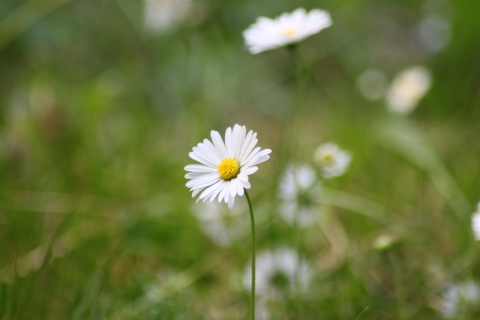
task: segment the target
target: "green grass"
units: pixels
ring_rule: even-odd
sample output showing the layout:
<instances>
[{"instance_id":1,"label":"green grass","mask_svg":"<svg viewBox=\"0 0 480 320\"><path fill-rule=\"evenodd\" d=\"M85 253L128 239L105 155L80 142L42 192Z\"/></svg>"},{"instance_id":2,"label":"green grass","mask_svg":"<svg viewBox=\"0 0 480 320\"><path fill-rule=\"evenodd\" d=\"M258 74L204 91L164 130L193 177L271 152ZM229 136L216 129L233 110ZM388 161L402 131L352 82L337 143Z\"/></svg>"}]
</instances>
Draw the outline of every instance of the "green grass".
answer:
<instances>
[{"instance_id":1,"label":"green grass","mask_svg":"<svg viewBox=\"0 0 480 320\"><path fill-rule=\"evenodd\" d=\"M288 1L261 4L254 1L199 1L187 20L162 35L152 35L142 25L142 3L127 0L27 1L6 0L0 6L0 319L246 319L249 311L249 291L241 286L242 275L250 260L249 228L244 236L228 247L217 246L202 230L184 176L191 148L215 130L222 132L237 122L258 133L260 147L273 149L271 157L252 178L250 191L257 223L257 252L283 246L295 248L307 259L314 273L307 291L298 293L287 290L273 304L272 319L438 319L442 296L449 284L478 279L480 262L469 219L480 199L480 142L479 52L480 22L474 17L480 6L466 1L429 1L436 12L450 20L450 41L443 50L430 54L411 34L427 11L425 3L415 1L301 2ZM277 191L281 173L290 160L310 164L316 146L332 140L354 155L348 173L336 179L322 181L321 212L317 223L299 232L278 216ZM310 73L298 120L298 137L291 137L295 96L295 73L285 48L251 56L244 47L242 33L259 15L272 17L299 7L329 9L334 25L299 44L298 55ZM423 64L432 72L433 86L410 116L390 115L383 100L368 101L356 89L356 78L369 67L384 71L390 81L404 67ZM463 306L453 319L476 319L480 313L478 302ZM374 244L381 235L392 236L393 244L379 250ZM296 154L286 159L284 149L292 138Z\"/></svg>"}]
</instances>

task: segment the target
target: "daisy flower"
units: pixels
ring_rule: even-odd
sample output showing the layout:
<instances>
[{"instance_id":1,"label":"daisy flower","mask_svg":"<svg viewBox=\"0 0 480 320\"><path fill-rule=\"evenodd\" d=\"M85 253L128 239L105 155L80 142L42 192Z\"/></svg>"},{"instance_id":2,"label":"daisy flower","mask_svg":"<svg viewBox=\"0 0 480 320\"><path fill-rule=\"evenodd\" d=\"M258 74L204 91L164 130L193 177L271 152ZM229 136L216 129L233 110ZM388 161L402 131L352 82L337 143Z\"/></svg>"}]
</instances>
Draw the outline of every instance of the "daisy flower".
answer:
<instances>
[{"instance_id":1,"label":"daisy flower","mask_svg":"<svg viewBox=\"0 0 480 320\"><path fill-rule=\"evenodd\" d=\"M166 32L186 19L193 5L192 0L144 0L144 22L146 29L152 32L161 34Z\"/></svg>"},{"instance_id":2,"label":"daisy flower","mask_svg":"<svg viewBox=\"0 0 480 320\"><path fill-rule=\"evenodd\" d=\"M376 69L368 69L361 74L360 74L356 81L356 85L359 91L368 99L372 100L376 100L382 97L387 86L387 78L385 74L381 71Z\"/></svg>"},{"instance_id":3,"label":"daisy flower","mask_svg":"<svg viewBox=\"0 0 480 320\"><path fill-rule=\"evenodd\" d=\"M246 127L237 124L232 128L226 128L225 142L217 131L211 131L211 141L207 139L197 145L188 156L201 164L195 164L187 165L184 169L188 172L184 177L190 180L186 185L192 192L192 197L200 194L197 201L210 199L211 202L217 197L219 202L223 202L228 203L229 207L233 207L235 196L244 196L244 190L250 188L249 175L255 173L258 169L257 165L268 160L271 150L255 147L258 141L256 137L258 135L252 131L246 132Z\"/></svg>"},{"instance_id":4,"label":"daisy flower","mask_svg":"<svg viewBox=\"0 0 480 320\"><path fill-rule=\"evenodd\" d=\"M322 145L317 148L314 154L314 160L316 164L320 166L324 178L332 178L340 176L344 174L350 163L352 157L350 153L342 149L334 143L327 143Z\"/></svg>"},{"instance_id":5,"label":"daisy flower","mask_svg":"<svg viewBox=\"0 0 480 320\"><path fill-rule=\"evenodd\" d=\"M223 247L228 247L237 240L243 237L248 229L246 224L247 220L244 219L245 203L241 202L235 203L234 207L227 210L226 207L214 202L207 202L200 205L196 205L193 209L194 214L198 219L200 223L200 227L205 234L217 245Z\"/></svg>"},{"instance_id":6,"label":"daisy flower","mask_svg":"<svg viewBox=\"0 0 480 320\"><path fill-rule=\"evenodd\" d=\"M431 85L431 77L429 71L425 67L419 66L414 66L403 71L394 79L386 95L386 100L388 108L393 112L401 114L405 114L411 112L422 98L428 91Z\"/></svg>"},{"instance_id":7,"label":"daisy flower","mask_svg":"<svg viewBox=\"0 0 480 320\"><path fill-rule=\"evenodd\" d=\"M285 13L274 19L263 17L259 17L243 34L246 44L250 52L254 54L273 49L298 42L332 25L332 21L328 12L318 9L314 9L307 13L304 8L300 8L291 13Z\"/></svg>"},{"instance_id":8,"label":"daisy flower","mask_svg":"<svg viewBox=\"0 0 480 320\"><path fill-rule=\"evenodd\" d=\"M290 165L280 180L279 192L280 212L282 218L288 222L293 224L296 219L299 226L304 227L310 225L314 222L319 211L318 203L317 199L320 192L320 187L316 173L313 168L307 165Z\"/></svg>"},{"instance_id":9,"label":"daisy flower","mask_svg":"<svg viewBox=\"0 0 480 320\"><path fill-rule=\"evenodd\" d=\"M279 293L296 289L300 291L304 291L310 282L312 275L312 271L308 263L298 256L296 252L286 247L282 247L271 251L260 252L257 257L256 272L257 272L256 283L257 292L265 296L276 297ZM251 268L246 268L243 279L243 284L246 289L251 288Z\"/></svg>"},{"instance_id":10,"label":"daisy flower","mask_svg":"<svg viewBox=\"0 0 480 320\"><path fill-rule=\"evenodd\" d=\"M451 319L449 318L461 319L465 318L466 314L480 304L480 286L475 282L471 280L468 280L460 283L452 283L446 287L439 302L439 311L444 318Z\"/></svg>"},{"instance_id":11,"label":"daisy flower","mask_svg":"<svg viewBox=\"0 0 480 320\"><path fill-rule=\"evenodd\" d=\"M477 211L473 214L472 219L472 227L475 239L475 240L480 241L480 202L477 206Z\"/></svg>"}]
</instances>

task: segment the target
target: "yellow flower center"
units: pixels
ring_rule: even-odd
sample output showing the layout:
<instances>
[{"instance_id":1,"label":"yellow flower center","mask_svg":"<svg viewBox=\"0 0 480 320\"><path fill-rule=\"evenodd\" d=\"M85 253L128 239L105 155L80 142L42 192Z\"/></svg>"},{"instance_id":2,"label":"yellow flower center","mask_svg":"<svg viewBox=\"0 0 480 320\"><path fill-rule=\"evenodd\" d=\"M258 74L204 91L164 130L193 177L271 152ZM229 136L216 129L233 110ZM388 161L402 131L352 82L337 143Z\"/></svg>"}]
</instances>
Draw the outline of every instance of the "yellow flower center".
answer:
<instances>
[{"instance_id":1,"label":"yellow flower center","mask_svg":"<svg viewBox=\"0 0 480 320\"><path fill-rule=\"evenodd\" d=\"M240 167L239 162L232 158L226 158L219 164L217 168L220 175L222 179L226 180L230 180L236 177L240 171Z\"/></svg>"},{"instance_id":2,"label":"yellow flower center","mask_svg":"<svg viewBox=\"0 0 480 320\"><path fill-rule=\"evenodd\" d=\"M288 37L292 37L296 35L297 34L297 30L292 28L288 29L287 29L283 31L283 34Z\"/></svg>"},{"instance_id":3,"label":"yellow flower center","mask_svg":"<svg viewBox=\"0 0 480 320\"><path fill-rule=\"evenodd\" d=\"M332 154L327 153L322 156L322 161L324 164L325 165L329 165L333 163L334 158Z\"/></svg>"}]
</instances>

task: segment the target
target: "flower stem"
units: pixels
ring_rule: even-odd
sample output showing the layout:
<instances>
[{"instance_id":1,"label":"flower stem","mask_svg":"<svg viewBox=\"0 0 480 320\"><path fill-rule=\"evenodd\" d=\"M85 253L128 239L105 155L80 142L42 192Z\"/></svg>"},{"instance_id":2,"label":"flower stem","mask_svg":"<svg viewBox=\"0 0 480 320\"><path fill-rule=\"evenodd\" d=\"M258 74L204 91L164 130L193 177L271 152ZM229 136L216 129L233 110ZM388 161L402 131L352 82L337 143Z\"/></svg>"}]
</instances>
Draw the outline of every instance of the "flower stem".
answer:
<instances>
[{"instance_id":1,"label":"flower stem","mask_svg":"<svg viewBox=\"0 0 480 320\"><path fill-rule=\"evenodd\" d=\"M256 247L255 242L256 244L255 235L255 224L253 211L251 201L247 191L245 189L245 195L248 203L250 215L251 222L252 240L252 250L251 271L252 277L251 282L252 280L251 289L251 319L254 320L255 318L255 305L256 301L255 294L255 287L256 281L255 277L256 269Z\"/></svg>"},{"instance_id":2,"label":"flower stem","mask_svg":"<svg viewBox=\"0 0 480 320\"><path fill-rule=\"evenodd\" d=\"M308 69L304 64L297 45L289 46L289 53L294 74L295 85L294 104L292 110L292 114L289 120L293 119L293 122L291 130L290 143L290 148L288 156L290 157L290 161L298 161L298 143L302 126L303 110L304 98L308 80Z\"/></svg>"}]
</instances>

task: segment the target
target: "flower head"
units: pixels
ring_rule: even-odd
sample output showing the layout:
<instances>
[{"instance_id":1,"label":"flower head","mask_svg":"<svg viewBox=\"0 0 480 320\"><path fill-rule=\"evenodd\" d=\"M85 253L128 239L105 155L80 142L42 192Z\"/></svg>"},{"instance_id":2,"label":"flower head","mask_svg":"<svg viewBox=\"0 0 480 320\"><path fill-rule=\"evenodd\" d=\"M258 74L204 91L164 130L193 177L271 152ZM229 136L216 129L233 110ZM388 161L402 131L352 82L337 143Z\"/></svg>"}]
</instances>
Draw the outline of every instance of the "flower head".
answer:
<instances>
[{"instance_id":1,"label":"flower head","mask_svg":"<svg viewBox=\"0 0 480 320\"><path fill-rule=\"evenodd\" d=\"M144 0L144 14L145 26L148 30L159 34L164 33L176 25L182 22L187 16L193 5L192 0Z\"/></svg>"},{"instance_id":2,"label":"flower head","mask_svg":"<svg viewBox=\"0 0 480 320\"><path fill-rule=\"evenodd\" d=\"M194 207L193 211L200 223L200 227L205 234L216 244L222 247L227 247L243 236L248 229L246 225L247 221L244 217L245 207L245 203L241 202L237 202L232 208L228 209L217 203L207 202Z\"/></svg>"},{"instance_id":3,"label":"flower head","mask_svg":"<svg viewBox=\"0 0 480 320\"><path fill-rule=\"evenodd\" d=\"M271 150L255 147L258 141L256 137L257 134L252 131L246 132L246 127L237 124L232 128L227 128L225 135L225 143L217 131L211 131L211 141L207 139L197 145L188 156L201 164L186 165L185 169L188 173L184 176L189 180L186 185L192 192L193 197L200 193L198 200L203 199L212 201L218 197L218 201L228 203L229 207L233 207L235 195L243 196L245 190L251 187L248 176L256 172L258 168L256 165L268 160Z\"/></svg>"},{"instance_id":4,"label":"flower head","mask_svg":"<svg viewBox=\"0 0 480 320\"><path fill-rule=\"evenodd\" d=\"M281 217L288 222L292 223L297 222L298 226L305 227L315 222L317 214L319 213L318 198L320 191L320 187L315 170L309 166L305 165L300 165L296 166L290 165L280 180L279 195Z\"/></svg>"},{"instance_id":5,"label":"flower head","mask_svg":"<svg viewBox=\"0 0 480 320\"><path fill-rule=\"evenodd\" d=\"M477 206L477 210L476 211L472 216L472 227L475 239L475 240L480 241L480 202Z\"/></svg>"},{"instance_id":6,"label":"flower head","mask_svg":"<svg viewBox=\"0 0 480 320\"><path fill-rule=\"evenodd\" d=\"M323 178L332 178L340 176L345 172L349 165L352 157L350 153L343 150L334 143L327 143L322 145L317 148L314 154L314 159L315 163L321 167Z\"/></svg>"},{"instance_id":7,"label":"flower head","mask_svg":"<svg viewBox=\"0 0 480 320\"><path fill-rule=\"evenodd\" d=\"M427 92L431 85L431 77L429 72L425 67L419 66L415 66L402 71L393 81L387 93L386 98L388 108L393 112L403 114L409 113L413 110L420 100Z\"/></svg>"},{"instance_id":8,"label":"flower head","mask_svg":"<svg viewBox=\"0 0 480 320\"><path fill-rule=\"evenodd\" d=\"M450 284L445 289L439 302L439 311L444 318L453 318L464 319L468 311L478 305L480 301L480 286L475 282L471 280L468 280L463 282Z\"/></svg>"},{"instance_id":9,"label":"flower head","mask_svg":"<svg viewBox=\"0 0 480 320\"><path fill-rule=\"evenodd\" d=\"M256 281L256 289L259 294L274 297L279 293L292 290L302 291L306 289L312 276L312 270L305 260L300 258L295 251L288 248L282 247L272 251L259 252L256 261L256 270L257 274ZM244 274L243 283L245 288L250 289L251 285L251 269L247 268Z\"/></svg>"},{"instance_id":10,"label":"flower head","mask_svg":"<svg viewBox=\"0 0 480 320\"><path fill-rule=\"evenodd\" d=\"M332 25L332 21L328 12L317 9L311 10L308 14L302 7L291 13L285 13L274 19L263 17L259 17L243 34L247 47L252 54L256 54L265 51L274 49L279 47L298 42Z\"/></svg>"}]
</instances>

